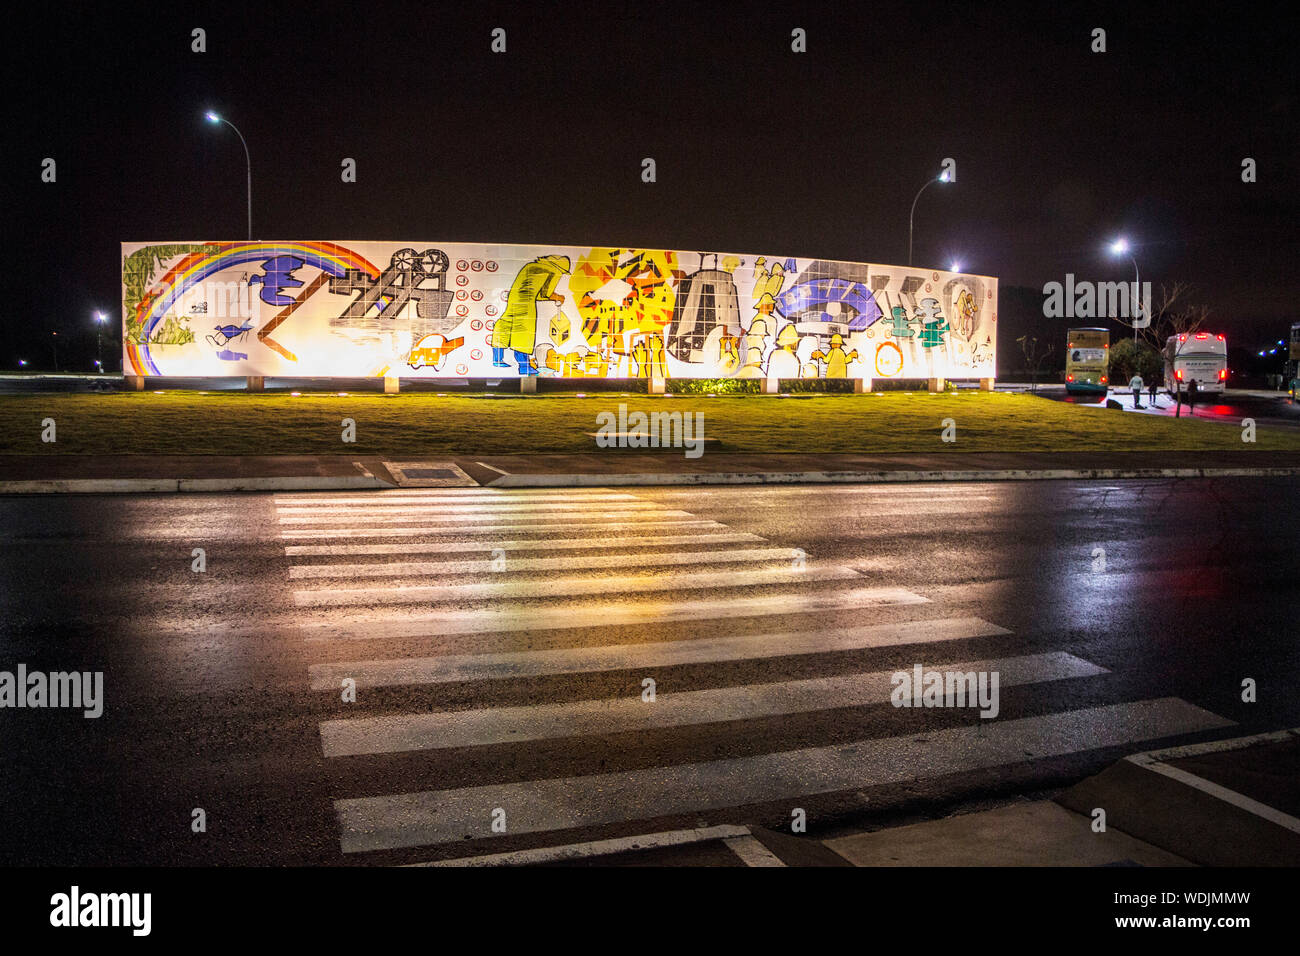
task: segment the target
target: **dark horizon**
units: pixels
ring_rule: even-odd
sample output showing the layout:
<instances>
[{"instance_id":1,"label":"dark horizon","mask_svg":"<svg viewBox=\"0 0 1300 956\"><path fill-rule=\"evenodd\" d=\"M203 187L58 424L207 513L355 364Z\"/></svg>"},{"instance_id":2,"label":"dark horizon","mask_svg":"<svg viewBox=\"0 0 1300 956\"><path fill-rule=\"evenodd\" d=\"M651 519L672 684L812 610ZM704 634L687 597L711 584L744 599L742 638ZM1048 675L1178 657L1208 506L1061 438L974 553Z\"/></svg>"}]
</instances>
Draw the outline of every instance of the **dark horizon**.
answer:
<instances>
[{"instance_id":1,"label":"dark horizon","mask_svg":"<svg viewBox=\"0 0 1300 956\"><path fill-rule=\"evenodd\" d=\"M1104 254L1110 238L1127 235L1146 281L1191 281L1217 327L1239 337L1281 337L1295 316L1289 274L1297 257L1296 90L1288 35L1265 10L1243 23L1233 9L1086 5L1074 11L941 6L862 9L832 5L567 5L544 13L496 3L455 11L388 3L327 15L297 8L199 6L187 11L32 9L12 24L4 193L10 261L19 263L25 281L6 299L7 367L49 365L51 332L59 332L61 365L93 369L95 308L119 319L119 241L238 240L246 236L244 155L232 130L203 122L208 108L228 116L246 136L252 157L253 230L262 239L364 239L623 245L905 263L911 199L947 156L957 160L957 183L928 189L916 207L915 263L997 276L1003 289L1077 277L1106 281L1132 279L1132 264ZM1092 28L1106 28L1108 53L1090 53ZM490 53L490 30L507 30L507 53ZM790 30L806 29L808 53L790 52ZM657 183L640 182L642 157L656 159ZM207 30L207 53L190 52L193 27ZM339 180L344 157L357 160L357 183ZM39 180L45 156L57 160L57 183ZM1245 156L1256 160L1258 182L1240 181ZM116 369L116 347L105 350L107 368Z\"/></svg>"}]
</instances>

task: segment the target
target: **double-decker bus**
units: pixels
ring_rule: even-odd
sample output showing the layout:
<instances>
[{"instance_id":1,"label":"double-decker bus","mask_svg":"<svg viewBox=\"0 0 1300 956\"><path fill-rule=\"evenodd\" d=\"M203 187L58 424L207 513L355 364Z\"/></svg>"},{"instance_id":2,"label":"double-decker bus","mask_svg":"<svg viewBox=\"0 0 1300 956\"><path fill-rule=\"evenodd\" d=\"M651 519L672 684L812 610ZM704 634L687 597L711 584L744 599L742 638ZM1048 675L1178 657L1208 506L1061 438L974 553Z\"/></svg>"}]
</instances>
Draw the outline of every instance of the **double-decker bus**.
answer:
<instances>
[{"instance_id":1,"label":"double-decker bus","mask_svg":"<svg viewBox=\"0 0 1300 956\"><path fill-rule=\"evenodd\" d=\"M1071 328L1067 334L1066 381L1066 393L1075 394L1088 393L1095 394L1108 392L1109 330L1104 328Z\"/></svg>"},{"instance_id":2,"label":"double-decker bus","mask_svg":"<svg viewBox=\"0 0 1300 956\"><path fill-rule=\"evenodd\" d=\"M1225 335L1207 332L1177 334L1168 338L1164 352L1164 371L1165 385L1171 395L1175 395L1179 390L1186 390L1191 381L1195 380L1200 393L1220 393L1226 388L1227 376L1227 348Z\"/></svg>"}]
</instances>

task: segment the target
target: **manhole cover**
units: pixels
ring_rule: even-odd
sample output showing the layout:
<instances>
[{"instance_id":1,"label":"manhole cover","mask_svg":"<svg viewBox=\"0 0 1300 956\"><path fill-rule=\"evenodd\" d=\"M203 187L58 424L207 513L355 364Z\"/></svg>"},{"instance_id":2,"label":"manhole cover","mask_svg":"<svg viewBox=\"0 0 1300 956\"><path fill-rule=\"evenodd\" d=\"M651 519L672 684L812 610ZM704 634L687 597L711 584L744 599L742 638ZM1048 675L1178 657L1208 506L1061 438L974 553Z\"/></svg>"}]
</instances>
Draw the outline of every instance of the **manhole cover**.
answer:
<instances>
[{"instance_id":1,"label":"manhole cover","mask_svg":"<svg viewBox=\"0 0 1300 956\"><path fill-rule=\"evenodd\" d=\"M477 483L452 462L444 461L426 462L384 462L385 466L397 481L399 486L408 487L478 487Z\"/></svg>"}]
</instances>

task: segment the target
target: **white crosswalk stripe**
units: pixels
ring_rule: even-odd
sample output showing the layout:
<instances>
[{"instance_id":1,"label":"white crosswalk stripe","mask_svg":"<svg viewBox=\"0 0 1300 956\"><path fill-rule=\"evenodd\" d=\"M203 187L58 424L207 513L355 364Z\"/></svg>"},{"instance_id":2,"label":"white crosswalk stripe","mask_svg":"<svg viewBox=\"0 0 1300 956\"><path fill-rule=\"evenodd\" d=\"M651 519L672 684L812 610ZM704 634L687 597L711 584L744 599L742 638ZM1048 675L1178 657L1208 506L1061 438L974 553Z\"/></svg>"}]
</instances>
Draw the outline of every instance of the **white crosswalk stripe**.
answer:
<instances>
[{"instance_id":1,"label":"white crosswalk stripe","mask_svg":"<svg viewBox=\"0 0 1300 956\"><path fill-rule=\"evenodd\" d=\"M594 775L337 800L344 853L440 844L490 836L495 809L505 807L509 833L521 834L701 812L1015 764L1032 757L1042 758L1226 726L1231 722L1178 699L1168 698L1097 707L1001 722L993 729L969 727L731 759Z\"/></svg>"},{"instance_id":2,"label":"white crosswalk stripe","mask_svg":"<svg viewBox=\"0 0 1300 956\"><path fill-rule=\"evenodd\" d=\"M893 689L892 672L870 672L756 685L747 685L658 695L652 706L638 698L628 698L327 721L320 726L323 751L327 757L474 746L738 720L888 702ZM1104 673L1105 669L1060 652L991 661L966 661L945 666L961 673L999 671L1001 687Z\"/></svg>"},{"instance_id":3,"label":"white crosswalk stripe","mask_svg":"<svg viewBox=\"0 0 1300 956\"><path fill-rule=\"evenodd\" d=\"M1036 716L980 719L975 700L948 728L822 744L769 731L758 754L716 760L708 743L715 729L890 706L898 670L840 661L912 647L912 657L972 678L991 675L1012 695L1050 681L1103 679L1107 669L1057 649L1006 657L988 656L986 644L1011 632L974 616L948 616L926 596L882 582L882 560L868 554L848 565L809 559L801 550L677 507L690 491L663 491L652 498L600 488L516 491L437 487L334 498L309 493L277 495L278 529L294 585L295 625L309 651L310 690L335 696L343 686L402 695L491 688L492 704L445 708L377 704L319 722L321 752L332 766L358 760L446 759L525 744L542 747L616 734L645 743L654 765L611 772L566 772L562 762L507 782L481 777L451 788L418 771L404 787L354 791L335 800L343 854L445 847L494 838L493 813L504 810L511 836L659 820L994 768L1215 729L1231 723L1175 697L1114 703ZM861 518L900 506L918 514L938 514L994 499L991 494L882 486L834 489ZM678 690L667 684L649 703L638 693L575 690L603 673L608 688L626 679L688 672L705 678ZM776 856L742 833L733 849L763 864L780 865ZM503 862L549 857L530 849L496 855ZM976 653L952 650L965 640L986 642ZM675 732L675 749L656 749L655 741ZM761 489L797 500L801 489Z\"/></svg>"},{"instance_id":4,"label":"white crosswalk stripe","mask_svg":"<svg viewBox=\"0 0 1300 956\"><path fill-rule=\"evenodd\" d=\"M343 662L312 665L309 669L312 690L336 689L344 678L354 679L359 688L384 686L430 684L475 680L519 678L628 669L642 669L852 651L893 646L947 641L1008 634L1007 630L976 618L956 618L861 626L856 628L785 633L743 634L662 642L459 655Z\"/></svg>"},{"instance_id":5,"label":"white crosswalk stripe","mask_svg":"<svg viewBox=\"0 0 1300 956\"><path fill-rule=\"evenodd\" d=\"M301 621L299 626L307 641L370 639L500 633L541 630L657 624L788 614L794 611L805 614L876 607L884 605L925 604L927 599L904 589L863 587L851 590L808 593L781 591L763 595L638 603L622 600L615 606L602 602L590 602L578 608L521 608L430 611L379 607L362 612L332 613L327 618Z\"/></svg>"},{"instance_id":6,"label":"white crosswalk stripe","mask_svg":"<svg viewBox=\"0 0 1300 956\"><path fill-rule=\"evenodd\" d=\"M757 562L794 561L803 555L802 550L787 548L751 548L709 551L585 556L568 556L552 558L511 558L508 565L510 572L554 571L624 567L671 566ZM293 567L290 572L291 579L345 577L428 576L499 573L505 569L504 561L499 568L492 559L465 561L413 562L408 561L379 564L330 564Z\"/></svg>"}]
</instances>

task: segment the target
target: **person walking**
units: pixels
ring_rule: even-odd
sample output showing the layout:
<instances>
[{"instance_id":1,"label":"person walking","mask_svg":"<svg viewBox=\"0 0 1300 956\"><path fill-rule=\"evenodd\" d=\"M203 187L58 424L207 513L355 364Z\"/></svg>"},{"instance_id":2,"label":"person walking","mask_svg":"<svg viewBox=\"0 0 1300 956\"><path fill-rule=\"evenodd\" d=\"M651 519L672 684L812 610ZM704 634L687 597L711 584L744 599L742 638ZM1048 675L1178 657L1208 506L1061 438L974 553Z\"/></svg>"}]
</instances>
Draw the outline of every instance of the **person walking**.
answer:
<instances>
[{"instance_id":1,"label":"person walking","mask_svg":"<svg viewBox=\"0 0 1300 956\"><path fill-rule=\"evenodd\" d=\"M1133 405L1134 409L1142 408L1140 401L1141 393L1144 386L1143 380L1140 375L1136 371L1129 383L1133 397Z\"/></svg>"},{"instance_id":2,"label":"person walking","mask_svg":"<svg viewBox=\"0 0 1300 956\"><path fill-rule=\"evenodd\" d=\"M1188 383L1187 396L1187 402L1189 406L1189 413L1194 414L1195 405L1199 388L1197 381L1193 379Z\"/></svg>"},{"instance_id":3,"label":"person walking","mask_svg":"<svg viewBox=\"0 0 1300 956\"><path fill-rule=\"evenodd\" d=\"M1148 384L1149 400L1149 404L1153 407L1158 407L1157 402L1157 395L1158 385L1153 376L1153 380Z\"/></svg>"}]
</instances>

